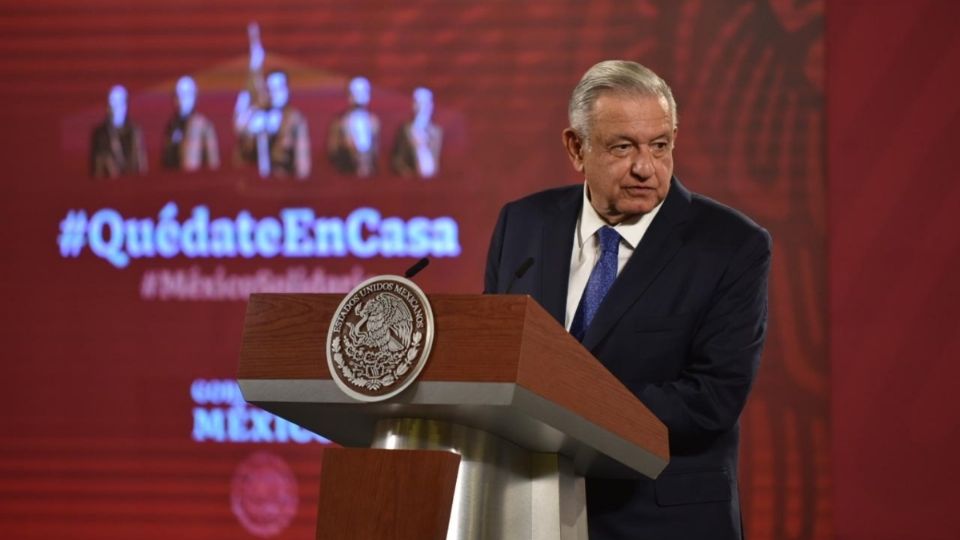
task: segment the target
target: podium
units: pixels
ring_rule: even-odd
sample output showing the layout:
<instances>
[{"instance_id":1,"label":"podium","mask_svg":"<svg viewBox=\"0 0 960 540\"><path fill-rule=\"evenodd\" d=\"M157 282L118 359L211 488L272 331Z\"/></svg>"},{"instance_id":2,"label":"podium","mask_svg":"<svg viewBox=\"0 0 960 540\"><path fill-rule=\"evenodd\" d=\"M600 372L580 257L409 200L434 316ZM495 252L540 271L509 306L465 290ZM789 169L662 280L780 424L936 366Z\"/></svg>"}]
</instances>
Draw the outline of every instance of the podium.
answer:
<instances>
[{"instance_id":1,"label":"podium","mask_svg":"<svg viewBox=\"0 0 960 540\"><path fill-rule=\"evenodd\" d=\"M640 475L655 478L669 462L667 428L531 297L515 295L429 295L435 319L435 337L429 360L416 382L399 394L383 402L361 402L347 396L330 377L325 350L327 329L343 296L330 294L255 294L250 297L243 332L238 379L245 400L344 446L325 450L321 478L317 539L542 539L583 540L587 538L584 477L626 478Z\"/></svg>"}]
</instances>

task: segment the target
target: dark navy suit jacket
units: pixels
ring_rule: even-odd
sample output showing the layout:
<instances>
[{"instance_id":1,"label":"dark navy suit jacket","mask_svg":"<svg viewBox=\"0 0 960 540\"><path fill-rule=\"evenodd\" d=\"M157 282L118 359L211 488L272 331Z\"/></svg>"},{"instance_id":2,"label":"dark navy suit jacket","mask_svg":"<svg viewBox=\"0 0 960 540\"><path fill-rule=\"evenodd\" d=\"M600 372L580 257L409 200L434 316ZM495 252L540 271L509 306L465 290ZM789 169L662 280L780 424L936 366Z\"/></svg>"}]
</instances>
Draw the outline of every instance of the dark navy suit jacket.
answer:
<instances>
[{"instance_id":1,"label":"dark navy suit jacket","mask_svg":"<svg viewBox=\"0 0 960 540\"><path fill-rule=\"evenodd\" d=\"M605 298L583 340L583 344L669 428L671 460L657 480L587 479L587 506L590 540L623 539L738 539L742 537L737 478L740 415L757 372L766 329L768 277L772 244L768 233L739 212L687 190L674 178L663 206ZM484 291L503 294L517 268L529 257L535 257L535 266L513 285L512 293L531 295L563 324L574 232L582 204L582 184L540 192L504 206L489 247Z\"/></svg>"}]
</instances>

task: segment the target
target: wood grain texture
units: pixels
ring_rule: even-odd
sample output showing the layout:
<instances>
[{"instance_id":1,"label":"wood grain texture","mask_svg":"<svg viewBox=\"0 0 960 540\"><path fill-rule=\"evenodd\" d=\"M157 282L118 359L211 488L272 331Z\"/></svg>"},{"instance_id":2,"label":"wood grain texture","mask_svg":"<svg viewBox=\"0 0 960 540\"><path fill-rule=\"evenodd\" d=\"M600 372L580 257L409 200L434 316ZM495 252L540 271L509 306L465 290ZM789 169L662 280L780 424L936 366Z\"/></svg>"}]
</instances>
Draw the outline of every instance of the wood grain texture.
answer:
<instances>
[{"instance_id":1,"label":"wood grain texture","mask_svg":"<svg viewBox=\"0 0 960 540\"><path fill-rule=\"evenodd\" d=\"M318 522L316 534L317 540L442 540L446 537L460 457L456 453L440 451L352 449L325 449L318 507Z\"/></svg>"},{"instance_id":2,"label":"wood grain texture","mask_svg":"<svg viewBox=\"0 0 960 540\"><path fill-rule=\"evenodd\" d=\"M419 381L515 383L572 413L664 459L669 457L667 429L646 407L530 297L516 295L431 295L430 299L436 322L433 350ZM248 307L241 351L238 379L330 379L324 348L328 325L342 297L338 295L310 294L253 294Z\"/></svg>"},{"instance_id":3,"label":"wood grain texture","mask_svg":"<svg viewBox=\"0 0 960 540\"><path fill-rule=\"evenodd\" d=\"M330 379L324 351L326 336L331 317L341 300L343 295L327 294L252 294L248 303L241 346L240 366L238 375L239 379L274 378L303 379Z\"/></svg>"},{"instance_id":4,"label":"wood grain texture","mask_svg":"<svg viewBox=\"0 0 960 540\"><path fill-rule=\"evenodd\" d=\"M426 381L501 382L515 382L527 299L521 296L489 297L474 295L431 295L430 300L435 318L436 330L431 356L419 380ZM333 294L255 294L250 297L245 321L238 379L272 378L303 379L330 379L325 351L326 337L330 321L343 296Z\"/></svg>"}]
</instances>

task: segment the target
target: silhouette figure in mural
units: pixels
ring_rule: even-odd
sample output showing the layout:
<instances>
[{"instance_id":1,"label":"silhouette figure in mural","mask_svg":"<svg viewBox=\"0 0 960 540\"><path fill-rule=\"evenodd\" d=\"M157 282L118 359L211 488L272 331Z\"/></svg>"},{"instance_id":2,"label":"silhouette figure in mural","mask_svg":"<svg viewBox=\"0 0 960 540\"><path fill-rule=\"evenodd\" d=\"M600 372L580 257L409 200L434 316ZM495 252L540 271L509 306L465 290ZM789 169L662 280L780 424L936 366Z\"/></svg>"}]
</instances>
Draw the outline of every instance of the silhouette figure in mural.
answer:
<instances>
[{"instance_id":1,"label":"silhouette figure in mural","mask_svg":"<svg viewBox=\"0 0 960 540\"><path fill-rule=\"evenodd\" d=\"M413 118L402 125L397 134L391 160L394 171L403 176L417 176L423 178L432 178L438 173L443 133L442 128L432 122L434 106L432 90L420 86L413 91Z\"/></svg>"},{"instance_id":2,"label":"silhouette figure in mural","mask_svg":"<svg viewBox=\"0 0 960 540\"><path fill-rule=\"evenodd\" d=\"M216 132L212 122L196 110L197 84L191 76L184 76L177 80L175 88L175 100L176 110L166 125L161 163L164 168L188 171L194 171L204 167L212 170L220 168L219 151Z\"/></svg>"},{"instance_id":3,"label":"silhouette figure in mural","mask_svg":"<svg viewBox=\"0 0 960 540\"><path fill-rule=\"evenodd\" d=\"M128 113L128 92L123 85L114 85L108 93L108 113L104 121L95 127L91 135L90 170L92 176L99 178L115 178L126 175L141 174L147 172L147 162L142 131L139 126L130 119Z\"/></svg>"},{"instance_id":4,"label":"silhouette figure in mural","mask_svg":"<svg viewBox=\"0 0 960 540\"><path fill-rule=\"evenodd\" d=\"M376 173L377 164L380 124L378 117L369 110L371 95L371 85L365 77L355 77L349 82L348 89L350 108L335 119L328 129L327 151L331 163L341 172L359 177L367 177Z\"/></svg>"},{"instance_id":5,"label":"silhouette figure in mural","mask_svg":"<svg viewBox=\"0 0 960 540\"><path fill-rule=\"evenodd\" d=\"M309 132L306 119L300 111L290 105L289 76L284 70L273 70L263 77L263 68L266 56L257 24L252 22L248 29L250 41L250 75L247 88L238 95L234 115L234 126L237 137L236 162L255 164L261 177L287 177L306 178L310 174L311 162Z\"/></svg>"}]
</instances>

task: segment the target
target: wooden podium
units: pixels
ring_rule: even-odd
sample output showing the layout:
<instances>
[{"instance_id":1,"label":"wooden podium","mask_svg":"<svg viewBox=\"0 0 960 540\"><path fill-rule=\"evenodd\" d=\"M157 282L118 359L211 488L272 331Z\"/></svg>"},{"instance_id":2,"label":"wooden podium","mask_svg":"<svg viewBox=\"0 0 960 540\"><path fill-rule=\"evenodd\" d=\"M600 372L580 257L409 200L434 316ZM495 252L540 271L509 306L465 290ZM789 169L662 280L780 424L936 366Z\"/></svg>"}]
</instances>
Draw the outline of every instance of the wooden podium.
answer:
<instances>
[{"instance_id":1,"label":"wooden podium","mask_svg":"<svg viewBox=\"0 0 960 540\"><path fill-rule=\"evenodd\" d=\"M255 294L250 297L244 328L238 378L245 400L345 446L324 451L317 539L476 539L503 538L583 540L587 537L583 476L611 477L658 476L669 460L667 429L648 409L530 297L513 295L429 295L437 329L430 357L417 382L393 398L377 403L358 402L341 391L330 377L325 350L328 325L343 296L328 294Z\"/></svg>"}]
</instances>

